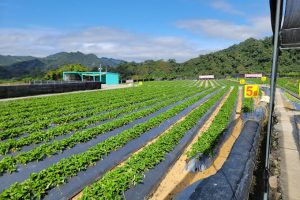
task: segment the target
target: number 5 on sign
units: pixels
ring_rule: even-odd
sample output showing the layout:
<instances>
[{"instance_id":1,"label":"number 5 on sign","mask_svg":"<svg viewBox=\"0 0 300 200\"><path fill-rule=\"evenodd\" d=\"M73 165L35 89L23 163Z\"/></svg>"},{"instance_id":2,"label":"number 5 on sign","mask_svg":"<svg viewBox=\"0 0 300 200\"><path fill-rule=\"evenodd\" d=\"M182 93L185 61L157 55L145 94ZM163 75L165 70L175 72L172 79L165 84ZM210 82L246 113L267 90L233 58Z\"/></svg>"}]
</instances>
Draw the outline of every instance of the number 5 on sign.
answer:
<instances>
[{"instance_id":1,"label":"number 5 on sign","mask_svg":"<svg viewBox=\"0 0 300 200\"><path fill-rule=\"evenodd\" d=\"M245 85L244 88L244 97L247 98L254 98L258 96L259 92L259 86L257 85Z\"/></svg>"}]
</instances>

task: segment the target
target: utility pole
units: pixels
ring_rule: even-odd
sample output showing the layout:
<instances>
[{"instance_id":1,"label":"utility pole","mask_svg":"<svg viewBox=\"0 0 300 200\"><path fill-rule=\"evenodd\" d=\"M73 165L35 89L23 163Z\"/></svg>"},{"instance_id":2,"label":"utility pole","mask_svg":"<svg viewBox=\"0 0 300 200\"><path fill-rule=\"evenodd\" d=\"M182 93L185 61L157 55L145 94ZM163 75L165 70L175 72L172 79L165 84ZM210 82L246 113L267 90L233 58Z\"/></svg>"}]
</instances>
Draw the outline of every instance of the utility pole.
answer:
<instances>
[{"instance_id":1,"label":"utility pole","mask_svg":"<svg viewBox=\"0 0 300 200\"><path fill-rule=\"evenodd\" d=\"M268 200L269 198L269 158L271 141L272 133L272 123L273 119L274 105L276 86L276 80L278 64L279 48L279 38L280 22L280 18L282 7L282 1L281 0L277 0L276 5L276 11L275 24L274 37L273 58L272 57L273 62L272 64L270 92L269 114L268 119L267 135L266 142L266 152L265 159L264 180L264 195L263 200Z\"/></svg>"},{"instance_id":2,"label":"utility pole","mask_svg":"<svg viewBox=\"0 0 300 200\"><path fill-rule=\"evenodd\" d=\"M102 67L101 62L98 69L99 71L99 76L100 74L99 79L99 81L102 82L102 74L101 70L102 72Z\"/></svg>"}]
</instances>

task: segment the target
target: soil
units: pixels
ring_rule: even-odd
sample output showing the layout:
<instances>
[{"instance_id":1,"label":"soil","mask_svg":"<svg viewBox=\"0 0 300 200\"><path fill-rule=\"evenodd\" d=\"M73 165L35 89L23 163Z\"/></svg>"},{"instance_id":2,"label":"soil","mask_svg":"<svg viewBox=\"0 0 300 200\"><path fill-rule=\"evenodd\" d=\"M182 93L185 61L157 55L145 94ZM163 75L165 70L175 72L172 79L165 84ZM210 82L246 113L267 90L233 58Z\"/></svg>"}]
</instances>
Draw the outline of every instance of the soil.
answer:
<instances>
[{"instance_id":1,"label":"soil","mask_svg":"<svg viewBox=\"0 0 300 200\"><path fill-rule=\"evenodd\" d=\"M265 159L265 155L266 135L266 130L265 130L261 133L262 135L260 138L256 161L255 166L253 173L252 180L249 193L249 200L263 199L264 187L264 173Z\"/></svg>"},{"instance_id":2,"label":"soil","mask_svg":"<svg viewBox=\"0 0 300 200\"><path fill-rule=\"evenodd\" d=\"M273 129L273 132L271 144L270 165L270 177L274 176L275 178L276 176L277 183L277 187L275 191L274 190L272 191L270 196L270 200L275 200L282 199L281 192L282 194L280 183L278 180L280 176L280 170L281 172L280 165L281 159L280 155L279 138L279 132L275 129ZM275 125L277 122L276 117L275 119Z\"/></svg>"},{"instance_id":3,"label":"soil","mask_svg":"<svg viewBox=\"0 0 300 200\"><path fill-rule=\"evenodd\" d=\"M277 200L282 199L280 181L279 182L280 172L280 163L281 159L280 155L279 132L274 128L273 128L271 138L271 147L269 161L270 159L269 180L270 189L269 198L271 200ZM259 142L260 143L258 152L254 171L249 195L249 200L263 199L264 187L264 180L262 177L264 177L265 156L266 150L265 148L266 144L266 126L262 132L262 136ZM273 127L278 123L277 119L275 114L273 121ZM289 105L285 104L284 107L289 108ZM263 123L266 125L268 123Z\"/></svg>"},{"instance_id":4,"label":"soil","mask_svg":"<svg viewBox=\"0 0 300 200\"><path fill-rule=\"evenodd\" d=\"M282 199L281 194L281 190L280 185L278 180L280 176L280 163L279 134L277 130L273 129L272 134L271 143L270 160L269 181L270 185L275 188L270 187L270 191L269 200L277 200ZM261 131L262 136L259 142L260 143L254 170L249 196L249 200L263 199L264 187L264 180L262 177L264 177L265 156L266 150L265 148L266 144L266 130ZM276 116L274 120L274 125L277 123Z\"/></svg>"}]
</instances>

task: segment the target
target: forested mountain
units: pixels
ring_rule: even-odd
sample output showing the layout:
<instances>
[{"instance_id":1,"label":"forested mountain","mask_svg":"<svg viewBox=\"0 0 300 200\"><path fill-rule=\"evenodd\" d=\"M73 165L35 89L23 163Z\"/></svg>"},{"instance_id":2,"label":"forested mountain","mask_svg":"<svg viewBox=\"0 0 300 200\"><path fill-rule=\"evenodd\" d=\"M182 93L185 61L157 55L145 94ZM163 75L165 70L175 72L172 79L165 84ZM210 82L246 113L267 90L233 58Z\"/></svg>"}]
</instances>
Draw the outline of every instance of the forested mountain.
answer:
<instances>
[{"instance_id":1,"label":"forested mountain","mask_svg":"<svg viewBox=\"0 0 300 200\"><path fill-rule=\"evenodd\" d=\"M267 75L270 73L272 59L272 49L271 38L269 37L262 40L257 40L252 38L223 50L211 53L194 58L183 63L177 63L173 58L167 61L161 60L149 60L139 63L106 58L99 58L93 54L84 54L80 52L69 53L63 52L52 55L43 58L4 56L0 56L0 64L11 63L10 65L0 67L0 79L8 79L14 77L20 78L21 77L42 77L47 71L55 69L66 64L80 64L89 68L87 70L96 70L100 63L104 66L110 66L108 71L117 72L121 74L122 79L155 79L160 78L164 79L183 78L195 78L200 74L213 74L220 78L223 77L247 73L263 73ZM280 75L296 76L300 76L300 50L283 50L280 56L280 60L279 71Z\"/></svg>"},{"instance_id":2,"label":"forested mountain","mask_svg":"<svg viewBox=\"0 0 300 200\"><path fill-rule=\"evenodd\" d=\"M38 59L35 59L31 60L15 63L9 66L5 67L0 67L0 79L1 78L5 79L15 77L23 77L24 75L27 77L40 77L42 73L43 74L46 67L45 63L44 63ZM2 68L3 71L1 71Z\"/></svg>"},{"instance_id":3,"label":"forested mountain","mask_svg":"<svg viewBox=\"0 0 300 200\"><path fill-rule=\"evenodd\" d=\"M39 58L28 56L0 56L0 79L21 78L27 77L37 78L41 78L47 71L55 69L66 64L80 64L86 66L91 69L97 67L101 64L104 66L117 67L120 63L124 63L124 61L110 58L103 58L105 57L99 58L93 54L84 54L80 52L73 52L69 53L65 52L54 54L43 58Z\"/></svg>"},{"instance_id":4,"label":"forested mountain","mask_svg":"<svg viewBox=\"0 0 300 200\"><path fill-rule=\"evenodd\" d=\"M124 79L156 79L160 78L165 79L172 79L181 76L182 73L180 64L176 63L176 61L172 59L171 59L167 61L161 60L153 61L155 60L148 60L141 63L131 62L123 63L118 66L118 67L111 69L111 71L120 73L123 80Z\"/></svg>"},{"instance_id":5,"label":"forested mountain","mask_svg":"<svg viewBox=\"0 0 300 200\"><path fill-rule=\"evenodd\" d=\"M54 54L41 59L44 63L51 68L53 68L66 64L71 64L75 63L83 65L89 67L99 66L99 64L101 64L105 66L109 66L114 67L125 61L115 59L107 58L101 57L103 58L99 58L94 54L84 54L80 52L72 52L68 53L66 52L62 52L60 53Z\"/></svg>"},{"instance_id":6,"label":"forested mountain","mask_svg":"<svg viewBox=\"0 0 300 200\"><path fill-rule=\"evenodd\" d=\"M164 61L163 60L157 61L146 61L142 63L124 63L115 68L116 71L121 73L123 78L129 78L134 75L134 78L142 79L153 78L171 78L178 77L189 78L187 77L195 78L200 74L213 74L219 77L223 77L247 73L258 73L269 74L271 69L272 59L272 49L271 38L269 37L262 40L257 40L252 38L223 50L211 53L197 57L180 64L176 63L174 60ZM283 50L280 56L279 73L282 75L288 75L293 76L300 75L300 50Z\"/></svg>"},{"instance_id":7,"label":"forested mountain","mask_svg":"<svg viewBox=\"0 0 300 200\"><path fill-rule=\"evenodd\" d=\"M253 73L262 73L266 74L270 73L272 61L272 49L271 38L267 38L263 40L258 40L251 38L237 45L234 45L226 49L216 52L205 55L203 55L185 62L182 66L184 73L191 75L194 73L207 74L205 73L212 74L223 76L236 74ZM291 74L296 72L300 72L300 50L283 50L280 56L279 61L279 73L284 74Z\"/></svg>"},{"instance_id":8,"label":"forested mountain","mask_svg":"<svg viewBox=\"0 0 300 200\"><path fill-rule=\"evenodd\" d=\"M35 59L34 57L30 56L14 56L6 55L8 56L0 55L0 66L5 66L14 64L20 62L31 60Z\"/></svg>"}]
</instances>

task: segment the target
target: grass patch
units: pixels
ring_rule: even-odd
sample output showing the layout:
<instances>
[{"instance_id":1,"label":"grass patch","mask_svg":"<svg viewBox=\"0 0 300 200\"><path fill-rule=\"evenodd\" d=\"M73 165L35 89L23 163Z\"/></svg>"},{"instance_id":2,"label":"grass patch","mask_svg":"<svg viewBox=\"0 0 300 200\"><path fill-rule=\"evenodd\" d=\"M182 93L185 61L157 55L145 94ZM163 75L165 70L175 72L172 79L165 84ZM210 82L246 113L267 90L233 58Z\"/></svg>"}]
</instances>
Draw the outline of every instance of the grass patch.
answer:
<instances>
[{"instance_id":1,"label":"grass patch","mask_svg":"<svg viewBox=\"0 0 300 200\"><path fill-rule=\"evenodd\" d=\"M286 92L284 92L284 94L290 101L295 102L299 104L300 104L300 100L296 98L290 94Z\"/></svg>"}]
</instances>

